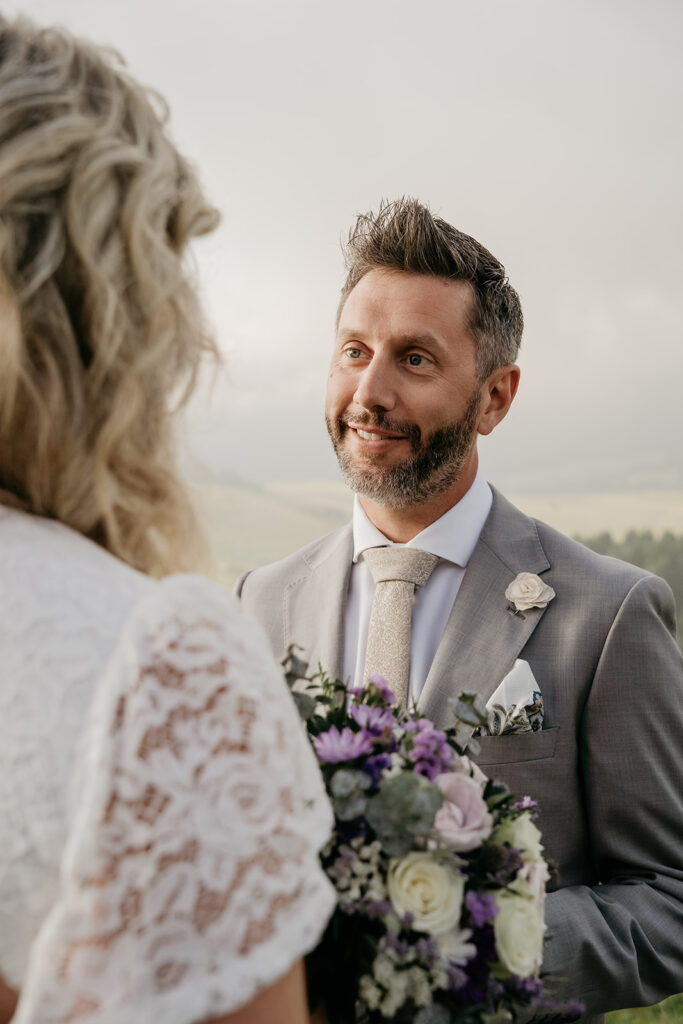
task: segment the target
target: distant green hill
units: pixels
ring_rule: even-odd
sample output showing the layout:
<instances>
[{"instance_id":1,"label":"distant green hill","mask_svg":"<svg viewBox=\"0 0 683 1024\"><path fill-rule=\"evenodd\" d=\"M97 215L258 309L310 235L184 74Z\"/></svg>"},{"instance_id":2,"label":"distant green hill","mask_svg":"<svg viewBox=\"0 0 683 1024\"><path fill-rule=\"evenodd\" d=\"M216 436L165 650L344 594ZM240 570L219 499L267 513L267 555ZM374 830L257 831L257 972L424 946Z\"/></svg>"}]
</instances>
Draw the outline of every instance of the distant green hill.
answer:
<instances>
[{"instance_id":1,"label":"distant green hill","mask_svg":"<svg viewBox=\"0 0 683 1024\"><path fill-rule=\"evenodd\" d=\"M649 531L640 531L630 530L622 540L614 539L610 533L604 532L588 538L582 537L577 538L588 547L599 553L622 559L656 574L666 580L672 588L676 602L678 617L678 642L683 648L683 534L675 534L669 530L658 536Z\"/></svg>"},{"instance_id":2,"label":"distant green hill","mask_svg":"<svg viewBox=\"0 0 683 1024\"><path fill-rule=\"evenodd\" d=\"M606 1019L606 1024L683 1024L683 995L677 995L670 998L654 1006L647 1008L618 1011L607 1014Z\"/></svg>"},{"instance_id":3,"label":"distant green hill","mask_svg":"<svg viewBox=\"0 0 683 1024\"><path fill-rule=\"evenodd\" d=\"M317 481L250 484L235 479L227 482L197 480L193 488L200 517L209 543L210 559L204 571L230 586L240 572L277 560L347 521L351 515L352 495L341 482ZM678 531L683 523L683 490L660 491L573 493L552 492L508 495L521 510L571 535L581 535L589 545L643 565L667 578L677 593L679 611L683 600L675 582L660 565L668 556L652 563L649 557L655 553L645 544L645 551L617 550L620 544L626 544L631 530L660 539L665 531Z\"/></svg>"}]
</instances>

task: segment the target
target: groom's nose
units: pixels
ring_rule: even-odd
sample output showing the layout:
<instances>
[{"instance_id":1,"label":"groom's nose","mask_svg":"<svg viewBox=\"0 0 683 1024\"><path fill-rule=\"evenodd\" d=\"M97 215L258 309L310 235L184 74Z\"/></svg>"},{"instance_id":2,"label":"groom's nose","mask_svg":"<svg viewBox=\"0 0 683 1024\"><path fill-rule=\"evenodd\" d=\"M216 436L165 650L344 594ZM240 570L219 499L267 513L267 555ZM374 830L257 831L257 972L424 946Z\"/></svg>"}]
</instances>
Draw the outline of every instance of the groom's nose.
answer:
<instances>
[{"instance_id":1,"label":"groom's nose","mask_svg":"<svg viewBox=\"0 0 683 1024\"><path fill-rule=\"evenodd\" d=\"M353 398L356 404L370 411L383 410L388 411L393 409L397 402L397 390L396 369L391 360L375 354L361 371Z\"/></svg>"}]
</instances>

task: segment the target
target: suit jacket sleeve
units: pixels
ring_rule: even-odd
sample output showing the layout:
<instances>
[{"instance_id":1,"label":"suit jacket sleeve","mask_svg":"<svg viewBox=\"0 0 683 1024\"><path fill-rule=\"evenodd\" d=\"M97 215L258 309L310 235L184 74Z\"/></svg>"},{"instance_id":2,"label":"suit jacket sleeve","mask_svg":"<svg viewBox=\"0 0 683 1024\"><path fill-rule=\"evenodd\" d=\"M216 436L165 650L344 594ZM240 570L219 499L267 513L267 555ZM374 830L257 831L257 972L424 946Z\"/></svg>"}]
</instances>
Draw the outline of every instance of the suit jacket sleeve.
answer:
<instances>
[{"instance_id":1,"label":"suit jacket sleeve","mask_svg":"<svg viewBox=\"0 0 683 1024\"><path fill-rule=\"evenodd\" d=\"M592 1014L614 1007L648 1005L683 989L683 774L680 766L683 747L683 658L675 640L675 614L672 593L665 582L649 575L636 581L623 602L606 639L578 730L593 876L600 880L596 886L569 886L547 896L549 942L543 968L559 978L558 993L564 997L580 996ZM576 992L576 978L581 979L581 992Z\"/></svg>"},{"instance_id":2,"label":"suit jacket sleeve","mask_svg":"<svg viewBox=\"0 0 683 1024\"><path fill-rule=\"evenodd\" d=\"M250 573L251 572L247 571L241 574L235 582L233 589L234 594L239 598L243 597L242 596L242 591L246 580Z\"/></svg>"}]
</instances>

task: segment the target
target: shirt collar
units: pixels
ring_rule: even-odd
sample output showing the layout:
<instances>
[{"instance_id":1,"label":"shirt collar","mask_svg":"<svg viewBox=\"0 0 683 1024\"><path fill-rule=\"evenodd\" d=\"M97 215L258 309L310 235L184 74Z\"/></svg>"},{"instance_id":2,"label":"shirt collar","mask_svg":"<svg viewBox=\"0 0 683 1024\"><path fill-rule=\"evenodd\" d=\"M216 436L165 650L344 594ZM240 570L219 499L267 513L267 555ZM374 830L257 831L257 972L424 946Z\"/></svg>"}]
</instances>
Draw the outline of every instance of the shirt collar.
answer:
<instances>
[{"instance_id":1,"label":"shirt collar","mask_svg":"<svg viewBox=\"0 0 683 1024\"><path fill-rule=\"evenodd\" d=\"M428 552L462 567L466 566L476 545L492 504L492 491L481 472L477 471L474 481L464 496L442 516L404 545ZM354 563L359 557L366 548L389 545L393 543L372 524L364 512L357 495L354 498L353 519Z\"/></svg>"}]
</instances>

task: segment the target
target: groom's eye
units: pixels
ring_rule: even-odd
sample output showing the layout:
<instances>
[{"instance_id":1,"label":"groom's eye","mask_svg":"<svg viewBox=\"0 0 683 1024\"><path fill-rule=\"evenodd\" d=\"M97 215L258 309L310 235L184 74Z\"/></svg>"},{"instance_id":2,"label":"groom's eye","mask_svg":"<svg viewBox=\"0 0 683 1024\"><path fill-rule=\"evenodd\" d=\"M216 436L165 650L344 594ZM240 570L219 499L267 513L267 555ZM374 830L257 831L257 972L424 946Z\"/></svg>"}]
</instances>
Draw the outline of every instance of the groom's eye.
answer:
<instances>
[{"instance_id":1,"label":"groom's eye","mask_svg":"<svg viewBox=\"0 0 683 1024\"><path fill-rule=\"evenodd\" d=\"M408 359L409 365L417 367L423 365L424 361L424 357L418 353L409 353Z\"/></svg>"}]
</instances>

